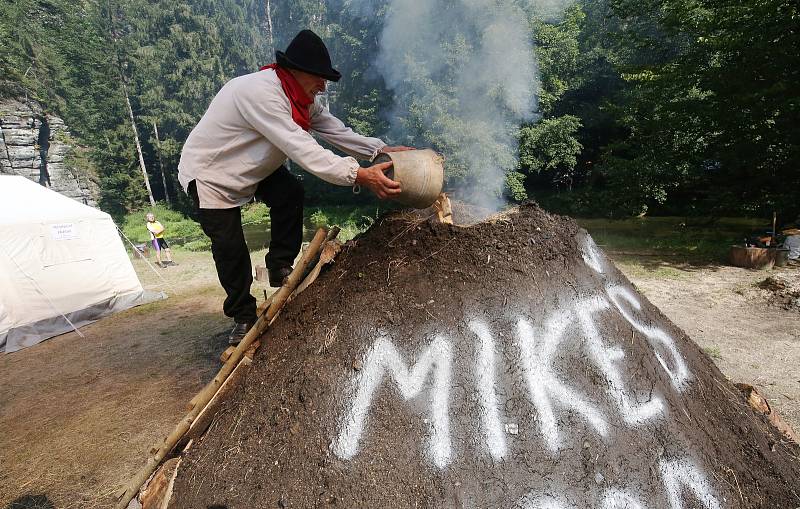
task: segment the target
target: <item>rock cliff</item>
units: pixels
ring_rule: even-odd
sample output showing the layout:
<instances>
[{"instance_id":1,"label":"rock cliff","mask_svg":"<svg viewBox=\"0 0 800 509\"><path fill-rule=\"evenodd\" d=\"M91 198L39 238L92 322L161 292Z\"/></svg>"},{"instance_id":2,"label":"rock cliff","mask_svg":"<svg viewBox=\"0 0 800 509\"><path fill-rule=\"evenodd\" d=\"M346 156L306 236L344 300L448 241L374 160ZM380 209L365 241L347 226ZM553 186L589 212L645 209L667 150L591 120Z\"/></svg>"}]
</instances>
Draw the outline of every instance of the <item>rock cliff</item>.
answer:
<instances>
[{"instance_id":1,"label":"rock cliff","mask_svg":"<svg viewBox=\"0 0 800 509\"><path fill-rule=\"evenodd\" d=\"M87 205L96 206L97 186L91 179L87 170L73 167L66 160L68 155L74 148L69 142L69 132L63 120L56 116L45 112L36 101L13 98L0 99L0 174L21 175Z\"/></svg>"}]
</instances>

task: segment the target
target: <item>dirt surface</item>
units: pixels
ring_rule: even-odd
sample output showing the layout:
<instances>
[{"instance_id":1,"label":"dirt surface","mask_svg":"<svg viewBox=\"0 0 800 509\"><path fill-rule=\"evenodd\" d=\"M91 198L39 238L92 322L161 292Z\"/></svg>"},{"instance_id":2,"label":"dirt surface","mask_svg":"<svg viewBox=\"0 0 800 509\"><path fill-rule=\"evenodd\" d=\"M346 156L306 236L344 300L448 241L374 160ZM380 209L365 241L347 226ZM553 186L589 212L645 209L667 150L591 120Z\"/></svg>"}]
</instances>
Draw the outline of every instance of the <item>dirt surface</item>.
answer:
<instances>
[{"instance_id":1,"label":"dirt surface","mask_svg":"<svg viewBox=\"0 0 800 509\"><path fill-rule=\"evenodd\" d=\"M171 299L115 315L82 329L87 339L69 333L13 355L0 355L0 375L5 383L0 399L0 508L103 508L111 506L111 494L141 467L148 449L167 434L184 414L186 401L212 376L229 322L219 311L222 297L209 253L174 253L180 265L157 271L170 283L166 284L140 259L133 263L146 289L169 291ZM798 280L800 267L769 272L701 264L678 263L653 256L620 256L610 253L630 281L705 350L730 380L755 384L787 421L800 431L800 315L769 304L770 294L756 285L772 273ZM253 254L254 262L263 263L263 252ZM465 214L454 204L457 216L463 221ZM262 286L255 286L253 295L262 296ZM418 442L420 454L424 453L425 442Z\"/></svg>"},{"instance_id":2,"label":"dirt surface","mask_svg":"<svg viewBox=\"0 0 800 509\"><path fill-rule=\"evenodd\" d=\"M779 270L778 273L769 276L757 284L758 288L767 292L767 301L771 304L785 310L800 312L800 277L795 269L798 265L792 264L790 269Z\"/></svg>"},{"instance_id":3,"label":"dirt surface","mask_svg":"<svg viewBox=\"0 0 800 509\"><path fill-rule=\"evenodd\" d=\"M13 354L0 357L0 376L3 381L0 405L0 508L21 496L44 496L56 507L109 507L111 495L125 476L130 476L143 460L146 451L167 433L189 397L211 376L211 368L218 363L214 358L217 347L208 336L226 332L206 293L170 302L168 308L157 303L127 311L112 321L101 321L82 328L85 338L69 333ZM155 317L170 328L181 329L184 340L164 342L161 335L146 324Z\"/></svg>"},{"instance_id":4,"label":"dirt surface","mask_svg":"<svg viewBox=\"0 0 800 509\"><path fill-rule=\"evenodd\" d=\"M776 304L774 291L763 288L763 282L768 278L787 280L796 286L800 281L800 268L792 267L761 271L714 265L693 265L663 261L643 264L640 259L618 256L618 265L643 294L677 325L687 332L711 357L724 374L732 381L755 385L767 396L770 404L795 431L800 430L800 313Z\"/></svg>"},{"instance_id":5,"label":"dirt surface","mask_svg":"<svg viewBox=\"0 0 800 509\"><path fill-rule=\"evenodd\" d=\"M341 253L332 269L285 309L255 360L245 384L229 400L203 440L190 449L179 472L172 508L316 507L334 503L349 507L800 507L800 463L797 446L785 441L751 410L706 354L640 294L572 221L549 215L532 205L467 228L429 224L404 215L387 216Z\"/></svg>"},{"instance_id":6,"label":"dirt surface","mask_svg":"<svg viewBox=\"0 0 800 509\"><path fill-rule=\"evenodd\" d=\"M133 263L145 288L168 291L171 298L116 314L82 328L83 338L74 333L61 335L24 350L0 356L0 508L104 508L112 506L113 493L142 466L148 450L165 436L185 412L186 402L212 377L219 365L218 356L226 346L230 320L221 314L222 290L218 288L210 254L175 253L180 266L153 270L141 259ZM253 260L263 259L263 252L253 254Z\"/></svg>"}]
</instances>

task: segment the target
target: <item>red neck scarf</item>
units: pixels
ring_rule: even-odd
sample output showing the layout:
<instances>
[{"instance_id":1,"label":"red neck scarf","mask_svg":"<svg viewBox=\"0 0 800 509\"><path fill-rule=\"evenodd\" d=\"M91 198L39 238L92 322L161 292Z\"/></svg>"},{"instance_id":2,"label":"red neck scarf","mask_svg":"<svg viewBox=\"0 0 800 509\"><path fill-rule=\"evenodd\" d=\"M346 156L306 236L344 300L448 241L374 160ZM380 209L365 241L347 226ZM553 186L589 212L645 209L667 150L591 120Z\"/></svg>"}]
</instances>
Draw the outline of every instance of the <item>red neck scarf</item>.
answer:
<instances>
[{"instance_id":1,"label":"red neck scarf","mask_svg":"<svg viewBox=\"0 0 800 509\"><path fill-rule=\"evenodd\" d=\"M281 83L282 87L290 102L292 111L292 118L300 127L306 131L310 130L310 106L314 103L314 99L309 97L292 74L286 69L279 66L276 62L262 67L260 70L270 69L274 69Z\"/></svg>"}]
</instances>

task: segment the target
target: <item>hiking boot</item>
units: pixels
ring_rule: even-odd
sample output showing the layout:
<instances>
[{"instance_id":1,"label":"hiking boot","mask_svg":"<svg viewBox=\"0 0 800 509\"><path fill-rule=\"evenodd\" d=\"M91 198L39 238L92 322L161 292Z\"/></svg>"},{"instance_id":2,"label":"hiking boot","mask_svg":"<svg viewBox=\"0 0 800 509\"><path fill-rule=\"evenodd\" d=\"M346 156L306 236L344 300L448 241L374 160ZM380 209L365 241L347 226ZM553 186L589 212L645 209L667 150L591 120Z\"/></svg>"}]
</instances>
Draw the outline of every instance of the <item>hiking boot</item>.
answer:
<instances>
[{"instance_id":1,"label":"hiking boot","mask_svg":"<svg viewBox=\"0 0 800 509\"><path fill-rule=\"evenodd\" d=\"M253 326L255 322L240 323L236 322L228 337L228 341L230 345L238 345L244 338L247 333Z\"/></svg>"},{"instance_id":2,"label":"hiking boot","mask_svg":"<svg viewBox=\"0 0 800 509\"><path fill-rule=\"evenodd\" d=\"M275 288L283 286L286 280L292 271L292 267L288 266L275 269L268 269L268 277L270 286Z\"/></svg>"}]
</instances>

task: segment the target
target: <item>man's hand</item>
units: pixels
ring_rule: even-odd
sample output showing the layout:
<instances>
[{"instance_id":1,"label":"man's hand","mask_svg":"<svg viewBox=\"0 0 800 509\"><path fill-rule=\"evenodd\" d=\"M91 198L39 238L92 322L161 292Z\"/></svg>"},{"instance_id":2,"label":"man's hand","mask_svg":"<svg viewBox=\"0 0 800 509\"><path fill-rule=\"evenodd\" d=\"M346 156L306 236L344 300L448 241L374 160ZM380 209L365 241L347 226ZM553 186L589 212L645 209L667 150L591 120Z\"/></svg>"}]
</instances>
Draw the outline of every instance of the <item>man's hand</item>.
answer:
<instances>
[{"instance_id":1,"label":"man's hand","mask_svg":"<svg viewBox=\"0 0 800 509\"><path fill-rule=\"evenodd\" d=\"M387 199L395 197L401 193L400 183L386 177L385 172L391 168L393 163L389 162L376 164L367 168L359 168L356 179L355 184L369 188L379 199Z\"/></svg>"},{"instance_id":2,"label":"man's hand","mask_svg":"<svg viewBox=\"0 0 800 509\"><path fill-rule=\"evenodd\" d=\"M401 151L416 150L416 149L412 147L402 146L385 146L378 151L378 153L400 152Z\"/></svg>"}]
</instances>

